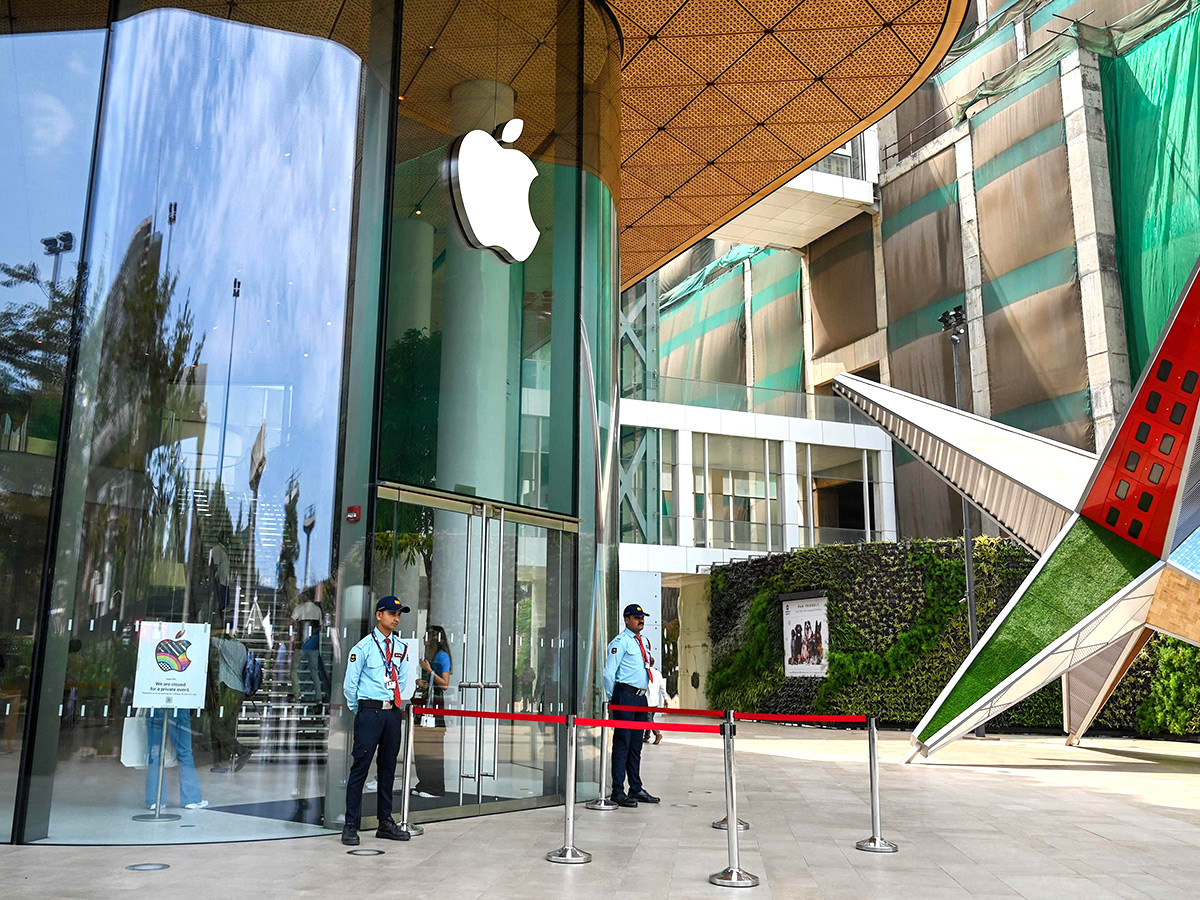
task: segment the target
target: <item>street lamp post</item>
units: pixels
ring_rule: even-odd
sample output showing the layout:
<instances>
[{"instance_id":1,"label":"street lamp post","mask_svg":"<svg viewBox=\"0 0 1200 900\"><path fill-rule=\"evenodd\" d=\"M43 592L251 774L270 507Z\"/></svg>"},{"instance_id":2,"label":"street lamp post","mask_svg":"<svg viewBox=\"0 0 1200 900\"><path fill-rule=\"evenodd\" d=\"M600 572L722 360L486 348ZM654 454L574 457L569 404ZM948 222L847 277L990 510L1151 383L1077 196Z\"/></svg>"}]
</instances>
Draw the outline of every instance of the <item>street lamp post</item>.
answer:
<instances>
[{"instance_id":1,"label":"street lamp post","mask_svg":"<svg viewBox=\"0 0 1200 900\"><path fill-rule=\"evenodd\" d=\"M308 584L309 566L309 555L311 534L315 526L316 519L315 514L315 505L309 505L306 511L303 527L306 541L305 548L304 579L303 580L302 589L306 588Z\"/></svg>"},{"instance_id":2,"label":"street lamp post","mask_svg":"<svg viewBox=\"0 0 1200 900\"><path fill-rule=\"evenodd\" d=\"M45 254L53 257L52 278L51 277L52 290L56 291L59 277L61 254L73 251L74 239L73 232L63 231L54 236L41 239Z\"/></svg>"},{"instance_id":3,"label":"street lamp post","mask_svg":"<svg viewBox=\"0 0 1200 900\"><path fill-rule=\"evenodd\" d=\"M973 561L973 539L970 522L970 506L965 494L962 498L962 506L966 592L970 646L973 650L978 641L978 632L975 597L975 585ZM938 321L941 323L943 332L948 334L952 346L954 373L955 405L957 409L962 409L959 347L966 330L965 310L961 304L939 315ZM985 727L980 723L975 732L976 736L981 738L985 736Z\"/></svg>"},{"instance_id":4,"label":"street lamp post","mask_svg":"<svg viewBox=\"0 0 1200 900\"><path fill-rule=\"evenodd\" d=\"M240 280L236 278L233 281L233 312L229 350L229 357L224 401L223 418L218 453L217 476L218 482L223 482L224 455L229 411L233 344L236 325L237 303L240 293Z\"/></svg>"}]
</instances>

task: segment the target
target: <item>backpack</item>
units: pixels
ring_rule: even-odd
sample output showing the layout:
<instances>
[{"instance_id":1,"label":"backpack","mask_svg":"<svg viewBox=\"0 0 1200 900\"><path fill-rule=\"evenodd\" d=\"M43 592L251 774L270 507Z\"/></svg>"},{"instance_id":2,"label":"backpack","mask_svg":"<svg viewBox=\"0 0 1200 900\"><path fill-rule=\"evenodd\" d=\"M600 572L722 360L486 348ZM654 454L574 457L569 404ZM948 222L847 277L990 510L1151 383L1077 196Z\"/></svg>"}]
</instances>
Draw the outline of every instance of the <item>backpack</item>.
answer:
<instances>
[{"instance_id":1,"label":"backpack","mask_svg":"<svg viewBox=\"0 0 1200 900\"><path fill-rule=\"evenodd\" d=\"M254 655L252 651L247 650L246 660L244 664L242 677L243 685L243 691L245 699L249 699L255 696L261 688L264 680L264 673L262 661Z\"/></svg>"}]
</instances>

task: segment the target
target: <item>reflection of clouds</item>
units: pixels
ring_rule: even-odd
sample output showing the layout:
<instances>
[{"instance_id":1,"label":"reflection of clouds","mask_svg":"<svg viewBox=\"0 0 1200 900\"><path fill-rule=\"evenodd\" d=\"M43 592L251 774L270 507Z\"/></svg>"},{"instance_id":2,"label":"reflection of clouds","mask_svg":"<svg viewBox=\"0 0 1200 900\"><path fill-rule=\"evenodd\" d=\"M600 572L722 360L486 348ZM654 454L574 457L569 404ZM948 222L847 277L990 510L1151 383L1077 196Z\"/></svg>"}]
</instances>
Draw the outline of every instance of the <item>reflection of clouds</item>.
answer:
<instances>
[{"instance_id":1,"label":"reflection of clouds","mask_svg":"<svg viewBox=\"0 0 1200 900\"><path fill-rule=\"evenodd\" d=\"M283 502L289 472L303 469L302 504L330 505L334 491L345 308L348 293L361 60L339 44L175 10L149 10L113 27L93 231L96 247L111 239L112 252L92 257L115 272L125 242L138 221L154 211L178 281L174 313L189 299L199 334L208 335L201 361L207 369L205 392L209 413L204 456L213 458L223 424L225 372L232 368L227 460L236 446L248 449L263 419L268 420L269 460L259 492L264 503ZM242 453L227 479L238 490L245 490L249 453ZM322 537L329 540L329 523L320 520L313 536L314 570ZM233 346L232 278L242 281ZM178 203L178 221L167 235L166 206ZM266 575L275 561L263 559L258 567Z\"/></svg>"},{"instance_id":2,"label":"reflection of clouds","mask_svg":"<svg viewBox=\"0 0 1200 900\"><path fill-rule=\"evenodd\" d=\"M90 78L94 77L94 66L84 59L82 55L78 53L72 53L67 62L66 67L69 72L78 76L86 78Z\"/></svg>"},{"instance_id":3,"label":"reflection of clouds","mask_svg":"<svg viewBox=\"0 0 1200 900\"><path fill-rule=\"evenodd\" d=\"M26 104L25 115L29 128L29 151L36 155L45 155L62 146L70 135L74 127L74 119L65 104L56 96L40 91L34 91L26 94L25 100Z\"/></svg>"}]
</instances>

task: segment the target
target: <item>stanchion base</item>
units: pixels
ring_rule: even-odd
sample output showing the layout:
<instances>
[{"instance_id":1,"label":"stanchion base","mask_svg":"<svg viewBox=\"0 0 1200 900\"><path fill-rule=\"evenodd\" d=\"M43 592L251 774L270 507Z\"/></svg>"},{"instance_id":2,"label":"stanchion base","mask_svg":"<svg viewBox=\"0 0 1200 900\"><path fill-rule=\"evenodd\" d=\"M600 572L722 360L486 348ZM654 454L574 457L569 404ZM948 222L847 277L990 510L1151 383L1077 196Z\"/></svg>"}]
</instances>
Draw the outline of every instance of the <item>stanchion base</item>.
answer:
<instances>
[{"instance_id":1,"label":"stanchion base","mask_svg":"<svg viewBox=\"0 0 1200 900\"><path fill-rule=\"evenodd\" d=\"M170 822L179 820L183 817L177 814L162 814L157 816L152 813L147 814L141 814L131 817L133 821L144 822Z\"/></svg>"},{"instance_id":2,"label":"stanchion base","mask_svg":"<svg viewBox=\"0 0 1200 900\"><path fill-rule=\"evenodd\" d=\"M759 878L739 868L728 867L722 871L709 876L710 883L718 886L744 888L759 886Z\"/></svg>"},{"instance_id":3,"label":"stanchion base","mask_svg":"<svg viewBox=\"0 0 1200 900\"><path fill-rule=\"evenodd\" d=\"M712 823L712 828L720 830L728 830L728 816ZM737 831L746 831L750 830L750 824L739 818L737 824Z\"/></svg>"},{"instance_id":4,"label":"stanchion base","mask_svg":"<svg viewBox=\"0 0 1200 900\"><path fill-rule=\"evenodd\" d=\"M397 827L401 830L406 831L413 836L418 836L424 834L424 828L420 825L409 823L399 823Z\"/></svg>"},{"instance_id":5,"label":"stanchion base","mask_svg":"<svg viewBox=\"0 0 1200 900\"><path fill-rule=\"evenodd\" d=\"M552 863L567 864L582 864L592 862L592 855L585 851L580 850L572 846L565 846L557 850L546 853L546 859Z\"/></svg>"},{"instance_id":6,"label":"stanchion base","mask_svg":"<svg viewBox=\"0 0 1200 900\"><path fill-rule=\"evenodd\" d=\"M615 803L607 797L602 796L585 804L585 807L590 810L603 811L610 811L620 809L619 805Z\"/></svg>"},{"instance_id":7,"label":"stanchion base","mask_svg":"<svg viewBox=\"0 0 1200 900\"><path fill-rule=\"evenodd\" d=\"M893 853L898 852L898 845L880 837L872 837L856 842L856 848L862 851L880 853Z\"/></svg>"}]
</instances>

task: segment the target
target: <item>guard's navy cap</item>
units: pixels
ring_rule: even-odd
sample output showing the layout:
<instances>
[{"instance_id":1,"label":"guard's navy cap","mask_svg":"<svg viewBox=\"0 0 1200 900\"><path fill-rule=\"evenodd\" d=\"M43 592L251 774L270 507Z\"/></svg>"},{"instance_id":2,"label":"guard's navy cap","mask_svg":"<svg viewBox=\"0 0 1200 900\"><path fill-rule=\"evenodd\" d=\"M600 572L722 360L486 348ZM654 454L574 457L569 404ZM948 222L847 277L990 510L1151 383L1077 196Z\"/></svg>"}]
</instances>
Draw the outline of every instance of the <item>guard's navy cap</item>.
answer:
<instances>
[{"instance_id":1,"label":"guard's navy cap","mask_svg":"<svg viewBox=\"0 0 1200 900\"><path fill-rule=\"evenodd\" d=\"M384 611L389 612L407 613L410 612L410 608L402 604L396 596L391 595L381 598L376 605L376 612Z\"/></svg>"},{"instance_id":2,"label":"guard's navy cap","mask_svg":"<svg viewBox=\"0 0 1200 900\"><path fill-rule=\"evenodd\" d=\"M625 607L623 617L638 616L646 617L646 614L643 608L638 604L630 604Z\"/></svg>"}]
</instances>

